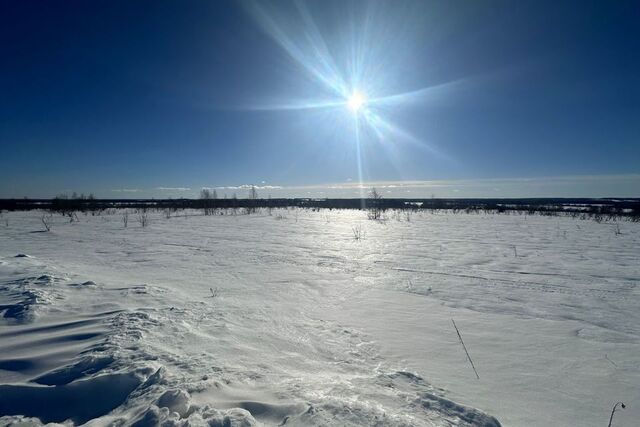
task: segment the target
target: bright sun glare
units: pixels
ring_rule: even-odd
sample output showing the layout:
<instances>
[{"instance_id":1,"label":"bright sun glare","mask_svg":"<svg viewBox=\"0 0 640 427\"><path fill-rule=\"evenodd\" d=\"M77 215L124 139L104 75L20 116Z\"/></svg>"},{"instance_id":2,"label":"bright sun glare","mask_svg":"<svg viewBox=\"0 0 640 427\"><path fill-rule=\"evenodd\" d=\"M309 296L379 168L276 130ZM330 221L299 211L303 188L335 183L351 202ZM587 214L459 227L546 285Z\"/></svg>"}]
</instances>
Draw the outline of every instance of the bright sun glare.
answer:
<instances>
[{"instance_id":1,"label":"bright sun glare","mask_svg":"<svg viewBox=\"0 0 640 427\"><path fill-rule=\"evenodd\" d=\"M365 105L366 101L366 96L358 91L354 91L350 96L347 101L347 105L352 112L356 113Z\"/></svg>"}]
</instances>

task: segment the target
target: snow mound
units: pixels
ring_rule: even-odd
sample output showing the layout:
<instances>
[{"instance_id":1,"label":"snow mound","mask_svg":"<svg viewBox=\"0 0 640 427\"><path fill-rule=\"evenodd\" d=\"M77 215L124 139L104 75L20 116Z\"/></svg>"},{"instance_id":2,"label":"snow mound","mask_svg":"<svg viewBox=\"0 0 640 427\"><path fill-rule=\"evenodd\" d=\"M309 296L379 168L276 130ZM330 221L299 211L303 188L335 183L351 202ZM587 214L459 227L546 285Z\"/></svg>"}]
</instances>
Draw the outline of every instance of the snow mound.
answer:
<instances>
[{"instance_id":1,"label":"snow mound","mask_svg":"<svg viewBox=\"0 0 640 427\"><path fill-rule=\"evenodd\" d=\"M60 280L49 274L43 274L39 276L29 277L24 277L17 279L0 281L0 294L2 297L0 307L0 312L5 320L9 322L20 323L29 323L34 321L40 311L43 307L52 303L60 295L51 286Z\"/></svg>"},{"instance_id":2,"label":"snow mound","mask_svg":"<svg viewBox=\"0 0 640 427\"><path fill-rule=\"evenodd\" d=\"M82 358L78 361L70 365L59 368L38 377L31 381L43 385L66 385L78 379L83 378L92 374L97 373L110 366L115 361L113 356L88 355Z\"/></svg>"},{"instance_id":3,"label":"snow mound","mask_svg":"<svg viewBox=\"0 0 640 427\"><path fill-rule=\"evenodd\" d=\"M141 379L131 373L103 375L65 385L55 386L0 385L0 415L4 416L19 415L38 418L44 423L59 422L70 420L77 424L83 424L90 420L107 414L122 404L133 390L141 384Z\"/></svg>"}]
</instances>

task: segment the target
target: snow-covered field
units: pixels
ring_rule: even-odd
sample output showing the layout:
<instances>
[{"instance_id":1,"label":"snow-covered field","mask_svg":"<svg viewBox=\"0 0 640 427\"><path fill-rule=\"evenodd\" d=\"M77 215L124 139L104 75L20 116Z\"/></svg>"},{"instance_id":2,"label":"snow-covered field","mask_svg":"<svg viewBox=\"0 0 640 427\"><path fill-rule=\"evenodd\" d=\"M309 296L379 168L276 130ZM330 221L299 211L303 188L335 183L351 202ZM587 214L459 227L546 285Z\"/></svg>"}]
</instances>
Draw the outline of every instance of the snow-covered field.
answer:
<instances>
[{"instance_id":1,"label":"snow-covered field","mask_svg":"<svg viewBox=\"0 0 640 427\"><path fill-rule=\"evenodd\" d=\"M244 426L256 425L341 426L495 426L554 426L606 426L613 403L622 399L628 407L616 413L613 426L636 426L640 415L640 223L621 222L619 234L613 224L554 217L417 213L374 223L359 211L276 210L249 215L202 216L199 212L179 212L176 218L153 213L147 228L140 227L133 213L124 229L121 213L96 216L80 214L77 223L56 215L50 232L42 232L41 212L5 212L0 219L0 417L0 426L19 420L97 425L185 425ZM477 380L450 320L454 318L479 374ZM355 240L353 227L361 229L365 237Z\"/></svg>"}]
</instances>

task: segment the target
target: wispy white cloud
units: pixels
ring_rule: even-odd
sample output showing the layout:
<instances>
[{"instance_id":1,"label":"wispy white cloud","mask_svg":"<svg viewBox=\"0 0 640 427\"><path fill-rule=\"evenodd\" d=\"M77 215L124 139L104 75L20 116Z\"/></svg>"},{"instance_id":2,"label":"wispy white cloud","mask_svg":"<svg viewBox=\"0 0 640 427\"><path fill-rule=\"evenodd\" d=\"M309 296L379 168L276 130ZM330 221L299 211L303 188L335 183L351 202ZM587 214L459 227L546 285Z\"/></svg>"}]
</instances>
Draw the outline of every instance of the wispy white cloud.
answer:
<instances>
[{"instance_id":1,"label":"wispy white cloud","mask_svg":"<svg viewBox=\"0 0 640 427\"><path fill-rule=\"evenodd\" d=\"M123 188L121 189L114 189L110 190L113 192L122 193L133 193L142 192L143 190L135 188Z\"/></svg>"},{"instance_id":2,"label":"wispy white cloud","mask_svg":"<svg viewBox=\"0 0 640 427\"><path fill-rule=\"evenodd\" d=\"M182 192L187 191L191 191L191 188L185 187L157 187L154 189L161 191L180 191Z\"/></svg>"},{"instance_id":3,"label":"wispy white cloud","mask_svg":"<svg viewBox=\"0 0 640 427\"><path fill-rule=\"evenodd\" d=\"M209 187L210 189L229 190L247 190L253 187L257 190L272 189L280 189L287 188L282 186L266 185L261 185L241 184L243 185L231 186L225 186ZM202 187L205 188L207 187Z\"/></svg>"}]
</instances>

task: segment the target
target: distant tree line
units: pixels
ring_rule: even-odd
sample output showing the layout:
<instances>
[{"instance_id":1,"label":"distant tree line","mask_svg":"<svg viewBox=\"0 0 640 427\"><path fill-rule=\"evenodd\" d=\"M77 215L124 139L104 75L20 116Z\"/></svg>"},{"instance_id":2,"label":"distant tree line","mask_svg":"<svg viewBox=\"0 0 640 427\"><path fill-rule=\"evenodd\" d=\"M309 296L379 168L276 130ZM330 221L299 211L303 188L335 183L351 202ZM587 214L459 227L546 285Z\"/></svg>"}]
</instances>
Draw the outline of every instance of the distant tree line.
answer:
<instances>
[{"instance_id":1,"label":"distant tree line","mask_svg":"<svg viewBox=\"0 0 640 427\"><path fill-rule=\"evenodd\" d=\"M556 198L488 199L441 199L437 198L419 199L382 198L374 189L364 200L359 198L345 199L317 198L260 198L254 187L247 198L218 198L216 191L203 189L198 199L96 199L92 195L60 196L50 199L0 199L0 210L27 210L40 209L70 215L75 212L97 211L115 208L148 209L200 209L207 215L211 215L218 209L244 209L249 213L254 212L260 207L269 209L294 207L320 209L365 209L373 219L379 219L385 210L450 210L454 212L478 213L482 212L505 213L523 213L543 215L591 216L597 220L612 217L627 218L636 221L640 221L640 198L612 199Z\"/></svg>"}]
</instances>

